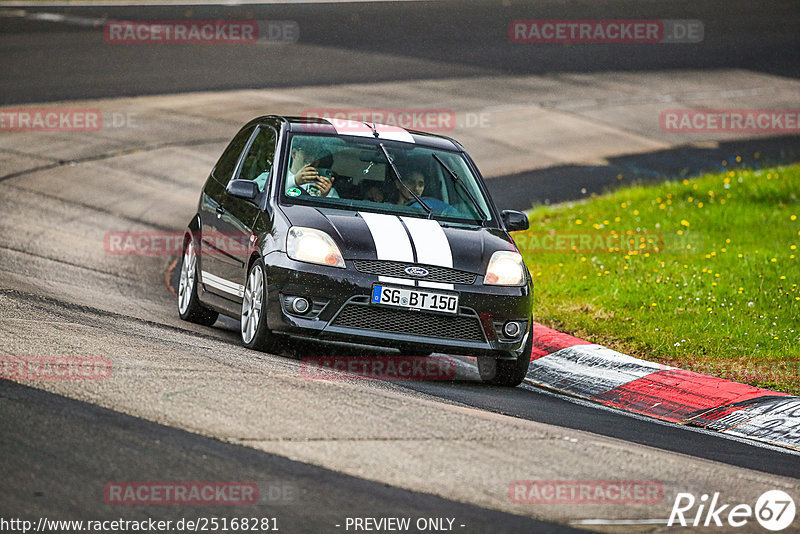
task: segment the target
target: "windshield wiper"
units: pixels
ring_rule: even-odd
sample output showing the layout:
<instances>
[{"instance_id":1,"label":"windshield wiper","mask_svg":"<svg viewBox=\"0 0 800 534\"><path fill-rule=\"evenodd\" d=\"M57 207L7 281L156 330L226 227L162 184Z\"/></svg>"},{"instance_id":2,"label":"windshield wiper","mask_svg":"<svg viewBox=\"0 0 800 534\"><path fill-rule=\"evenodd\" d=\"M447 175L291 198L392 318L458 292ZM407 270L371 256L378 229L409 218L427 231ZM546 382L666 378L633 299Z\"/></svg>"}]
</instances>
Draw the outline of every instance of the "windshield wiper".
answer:
<instances>
[{"instance_id":1,"label":"windshield wiper","mask_svg":"<svg viewBox=\"0 0 800 534\"><path fill-rule=\"evenodd\" d=\"M460 185L462 189L466 192L469 198L481 219L482 226L486 224L487 218L477 201L469 189L455 172L451 170L437 154L433 152L432 157L440 164L442 168L446 170L454 183Z\"/></svg>"},{"instance_id":2,"label":"windshield wiper","mask_svg":"<svg viewBox=\"0 0 800 534\"><path fill-rule=\"evenodd\" d=\"M429 219L431 219L433 215L433 210L426 204L423 201L415 192L404 183L393 161L383 143L378 143L394 173L396 182L402 186L408 193L412 195L417 202L426 210Z\"/></svg>"}]
</instances>

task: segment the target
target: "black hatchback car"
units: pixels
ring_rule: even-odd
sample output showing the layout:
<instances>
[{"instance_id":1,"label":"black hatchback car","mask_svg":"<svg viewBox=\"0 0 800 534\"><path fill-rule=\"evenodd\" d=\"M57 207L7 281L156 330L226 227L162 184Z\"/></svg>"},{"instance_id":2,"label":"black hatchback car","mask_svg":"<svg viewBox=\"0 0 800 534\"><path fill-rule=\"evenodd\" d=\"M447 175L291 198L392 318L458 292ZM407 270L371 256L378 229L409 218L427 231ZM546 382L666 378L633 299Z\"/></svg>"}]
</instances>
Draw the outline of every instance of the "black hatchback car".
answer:
<instances>
[{"instance_id":1,"label":"black hatchback car","mask_svg":"<svg viewBox=\"0 0 800 534\"><path fill-rule=\"evenodd\" d=\"M178 296L180 318L206 325L214 324L219 313L240 318L243 345L266 351L276 340L296 336L378 345L416 354L436 352L477 356L481 379L489 383L514 387L524 379L531 356L532 280L508 231L527 229L528 219L522 212L497 210L473 161L454 139L390 126L335 119L264 116L250 121L235 136L217 162L203 188L197 212L189 224L184 241Z\"/></svg>"}]
</instances>

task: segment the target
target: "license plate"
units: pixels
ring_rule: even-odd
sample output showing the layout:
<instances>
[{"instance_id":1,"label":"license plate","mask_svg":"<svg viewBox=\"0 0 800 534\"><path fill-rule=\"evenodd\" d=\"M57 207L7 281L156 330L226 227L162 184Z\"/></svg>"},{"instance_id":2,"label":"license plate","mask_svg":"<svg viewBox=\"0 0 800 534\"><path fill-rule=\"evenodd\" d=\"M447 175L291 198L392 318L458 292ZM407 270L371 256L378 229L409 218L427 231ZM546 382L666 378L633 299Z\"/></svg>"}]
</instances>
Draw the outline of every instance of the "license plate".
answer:
<instances>
[{"instance_id":1,"label":"license plate","mask_svg":"<svg viewBox=\"0 0 800 534\"><path fill-rule=\"evenodd\" d=\"M440 293L436 292L432 292L409 288L403 288L379 285L373 285L371 302L374 304L380 304L399 307L450 313L458 313L458 295Z\"/></svg>"}]
</instances>

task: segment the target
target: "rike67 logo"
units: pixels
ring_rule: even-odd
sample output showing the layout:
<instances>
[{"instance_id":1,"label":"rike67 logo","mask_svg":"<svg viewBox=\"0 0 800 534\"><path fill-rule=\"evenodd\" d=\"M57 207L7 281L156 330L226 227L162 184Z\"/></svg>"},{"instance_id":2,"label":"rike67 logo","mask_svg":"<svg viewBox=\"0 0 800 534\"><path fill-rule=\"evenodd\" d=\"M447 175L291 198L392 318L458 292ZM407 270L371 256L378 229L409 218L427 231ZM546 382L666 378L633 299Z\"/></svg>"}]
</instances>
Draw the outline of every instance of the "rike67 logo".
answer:
<instances>
[{"instance_id":1,"label":"rike67 logo","mask_svg":"<svg viewBox=\"0 0 800 534\"><path fill-rule=\"evenodd\" d=\"M737 504L723 503L718 492L714 493L709 500L709 495L705 494L701 495L698 501L691 493L677 493L668 522L668 526L698 527L721 526L742 527L754 518L764 528L771 531L782 531L791 525L795 517L796 510L793 498L781 490L772 490L764 493L757 499L754 508L747 504Z\"/></svg>"}]
</instances>

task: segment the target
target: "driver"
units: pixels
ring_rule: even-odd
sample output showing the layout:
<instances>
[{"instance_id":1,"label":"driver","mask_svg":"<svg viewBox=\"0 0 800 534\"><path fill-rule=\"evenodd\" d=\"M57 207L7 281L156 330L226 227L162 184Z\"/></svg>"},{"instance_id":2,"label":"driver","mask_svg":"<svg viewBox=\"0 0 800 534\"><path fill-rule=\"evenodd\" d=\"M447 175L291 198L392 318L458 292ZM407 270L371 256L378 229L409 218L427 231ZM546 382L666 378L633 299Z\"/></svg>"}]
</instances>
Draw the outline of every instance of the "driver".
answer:
<instances>
[{"instance_id":1,"label":"driver","mask_svg":"<svg viewBox=\"0 0 800 534\"><path fill-rule=\"evenodd\" d=\"M403 183L419 197L422 197L426 184L424 175L418 171L413 171L408 176L403 178ZM406 188L400 187L395 182L394 184L398 191L398 197L395 203L400 205L405 204L410 201L415 200L414 197Z\"/></svg>"},{"instance_id":2,"label":"driver","mask_svg":"<svg viewBox=\"0 0 800 534\"><path fill-rule=\"evenodd\" d=\"M323 176L319 174L317 167L325 167L329 169L332 164L332 156L313 143L302 139L298 139L293 142L291 153L291 161L286 180L286 192L295 187L300 187L312 195L333 198L340 198L333 185L333 177Z\"/></svg>"},{"instance_id":3,"label":"driver","mask_svg":"<svg viewBox=\"0 0 800 534\"><path fill-rule=\"evenodd\" d=\"M415 201L414 197L404 188L398 185L394 179L391 179L392 189L387 199L383 189L377 186L373 185L368 188L364 196L365 199L375 202L389 202L393 199L395 204L402 205L410 201ZM413 171L408 176L404 176L402 181L411 190L421 197L426 187L426 182L423 173L419 171Z\"/></svg>"}]
</instances>

